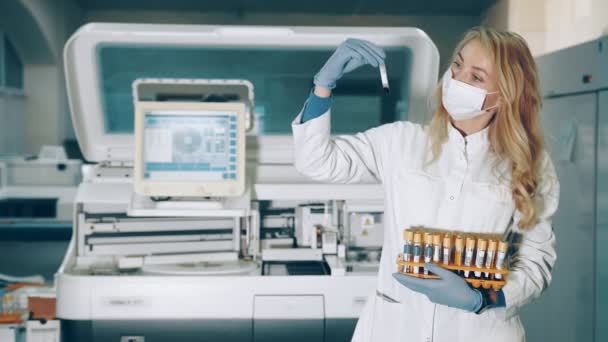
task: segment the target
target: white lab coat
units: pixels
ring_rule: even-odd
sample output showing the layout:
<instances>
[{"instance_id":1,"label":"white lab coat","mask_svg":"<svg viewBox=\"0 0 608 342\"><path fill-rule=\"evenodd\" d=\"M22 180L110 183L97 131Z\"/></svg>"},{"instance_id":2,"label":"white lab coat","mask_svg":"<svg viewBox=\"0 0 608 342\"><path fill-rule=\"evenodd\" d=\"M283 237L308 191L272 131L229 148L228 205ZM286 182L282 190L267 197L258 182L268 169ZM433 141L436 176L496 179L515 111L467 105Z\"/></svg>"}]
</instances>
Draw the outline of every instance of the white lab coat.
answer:
<instances>
[{"instance_id":1,"label":"white lab coat","mask_svg":"<svg viewBox=\"0 0 608 342\"><path fill-rule=\"evenodd\" d=\"M551 218L558 205L559 185L553 166L547 154L543 156L539 190L536 196L539 208L539 221L532 231L523 232L516 227L520 214L515 208L510 189L510 167L508 162L499 161L491 151L486 129L465 138L452 126L448 127L449 137L438 160L432 164L424 163L431 157L429 138L425 127L408 122L397 122L380 126L352 136L330 137L330 111L321 116L300 125L301 112L292 124L295 146L295 164L298 171L312 179L334 183L350 183L379 181L383 184L385 204L384 240L376 291L370 295L357 324L352 341L431 341L435 342L472 341L525 341L525 336L522 324L517 313L519 308L541 294L551 281L551 270L556 259L555 238L551 225ZM470 232L507 234L511 231L520 241L511 245L516 252L511 258L510 271L504 291L507 308L490 309L479 315L433 303L425 296L400 285L391 275L396 269L396 258L403 248L403 228L421 226Z\"/></svg>"}]
</instances>

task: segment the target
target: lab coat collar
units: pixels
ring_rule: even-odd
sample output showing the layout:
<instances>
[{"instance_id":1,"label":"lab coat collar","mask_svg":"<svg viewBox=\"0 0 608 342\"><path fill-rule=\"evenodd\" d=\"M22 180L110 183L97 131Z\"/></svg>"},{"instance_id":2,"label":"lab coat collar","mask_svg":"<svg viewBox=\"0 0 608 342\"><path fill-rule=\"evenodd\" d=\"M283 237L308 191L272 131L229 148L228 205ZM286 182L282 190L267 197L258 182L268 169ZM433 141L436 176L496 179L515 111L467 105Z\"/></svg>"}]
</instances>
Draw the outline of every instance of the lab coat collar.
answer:
<instances>
[{"instance_id":1,"label":"lab coat collar","mask_svg":"<svg viewBox=\"0 0 608 342\"><path fill-rule=\"evenodd\" d=\"M463 137L461 133L449 121L448 126L448 134L450 143L458 147L460 151L464 151L466 143L466 147L467 153L474 154L480 152L486 151L489 146L489 137L488 139L489 125L480 131L470 135Z\"/></svg>"}]
</instances>

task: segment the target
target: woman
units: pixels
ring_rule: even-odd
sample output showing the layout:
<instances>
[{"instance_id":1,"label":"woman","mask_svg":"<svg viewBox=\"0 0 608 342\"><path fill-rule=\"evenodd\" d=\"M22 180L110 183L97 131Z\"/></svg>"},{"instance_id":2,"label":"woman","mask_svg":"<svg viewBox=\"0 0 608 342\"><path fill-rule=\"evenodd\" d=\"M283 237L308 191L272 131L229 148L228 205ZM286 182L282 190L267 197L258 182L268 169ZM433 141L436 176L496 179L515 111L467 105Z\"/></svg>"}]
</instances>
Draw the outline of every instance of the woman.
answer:
<instances>
[{"instance_id":1,"label":"woman","mask_svg":"<svg viewBox=\"0 0 608 342\"><path fill-rule=\"evenodd\" d=\"M330 137L330 95L336 81L345 73L365 64L374 66L384 63L385 54L380 48L366 41L350 39L341 44L315 77L315 88L301 113L293 123L296 167L302 173L314 179L331 182L350 183L373 179L382 182L385 195L385 235L377 288L369 298L358 322L353 341L524 341L525 335L517 310L540 295L549 284L556 255L551 219L558 206L559 185L552 163L544 149L539 118L541 101L535 64L525 41L516 34L475 27L466 34L455 50L452 63L439 82L436 93L437 109L429 126L422 126L408 122L397 122L380 126L352 136ZM499 291L474 289L458 276L435 265L429 265L430 270L440 276L440 280L419 279L395 273L395 261L403 245L402 230L413 225L469 232L502 234L511 238L513 250L507 284Z\"/></svg>"}]
</instances>

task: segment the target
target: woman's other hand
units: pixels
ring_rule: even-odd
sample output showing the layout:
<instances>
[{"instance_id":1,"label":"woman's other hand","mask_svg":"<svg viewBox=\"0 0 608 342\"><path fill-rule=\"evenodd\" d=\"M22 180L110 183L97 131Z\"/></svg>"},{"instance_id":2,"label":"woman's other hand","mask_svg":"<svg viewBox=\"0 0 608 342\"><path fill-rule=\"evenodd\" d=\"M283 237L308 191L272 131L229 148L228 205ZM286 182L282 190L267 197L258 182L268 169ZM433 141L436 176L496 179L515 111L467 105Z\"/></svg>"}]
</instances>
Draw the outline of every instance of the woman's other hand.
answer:
<instances>
[{"instance_id":1,"label":"woman's other hand","mask_svg":"<svg viewBox=\"0 0 608 342\"><path fill-rule=\"evenodd\" d=\"M422 279L398 273L393 273L393 277L401 284L412 290L426 295L432 302L464 310L470 312L476 312L481 308L483 299L480 291L473 288L463 279L458 275L449 270L445 269L440 266L430 263L426 263L424 267L441 278L439 279Z\"/></svg>"}]
</instances>

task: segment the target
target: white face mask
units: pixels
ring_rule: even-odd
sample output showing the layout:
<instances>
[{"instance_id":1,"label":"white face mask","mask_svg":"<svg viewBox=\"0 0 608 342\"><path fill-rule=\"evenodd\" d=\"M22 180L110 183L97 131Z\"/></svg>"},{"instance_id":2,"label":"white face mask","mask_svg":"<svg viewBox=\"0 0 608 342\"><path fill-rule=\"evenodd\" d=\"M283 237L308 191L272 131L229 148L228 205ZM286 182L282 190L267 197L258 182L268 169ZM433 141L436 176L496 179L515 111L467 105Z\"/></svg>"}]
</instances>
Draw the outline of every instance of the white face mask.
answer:
<instances>
[{"instance_id":1,"label":"white face mask","mask_svg":"<svg viewBox=\"0 0 608 342\"><path fill-rule=\"evenodd\" d=\"M454 79L452 77L452 71L449 67L442 79L442 101L443 105L451 117L456 121L467 120L478 116L487 113L487 110L498 107L497 105L482 110L483 104L488 94L493 94L499 92L493 92L489 93L485 90Z\"/></svg>"}]
</instances>

